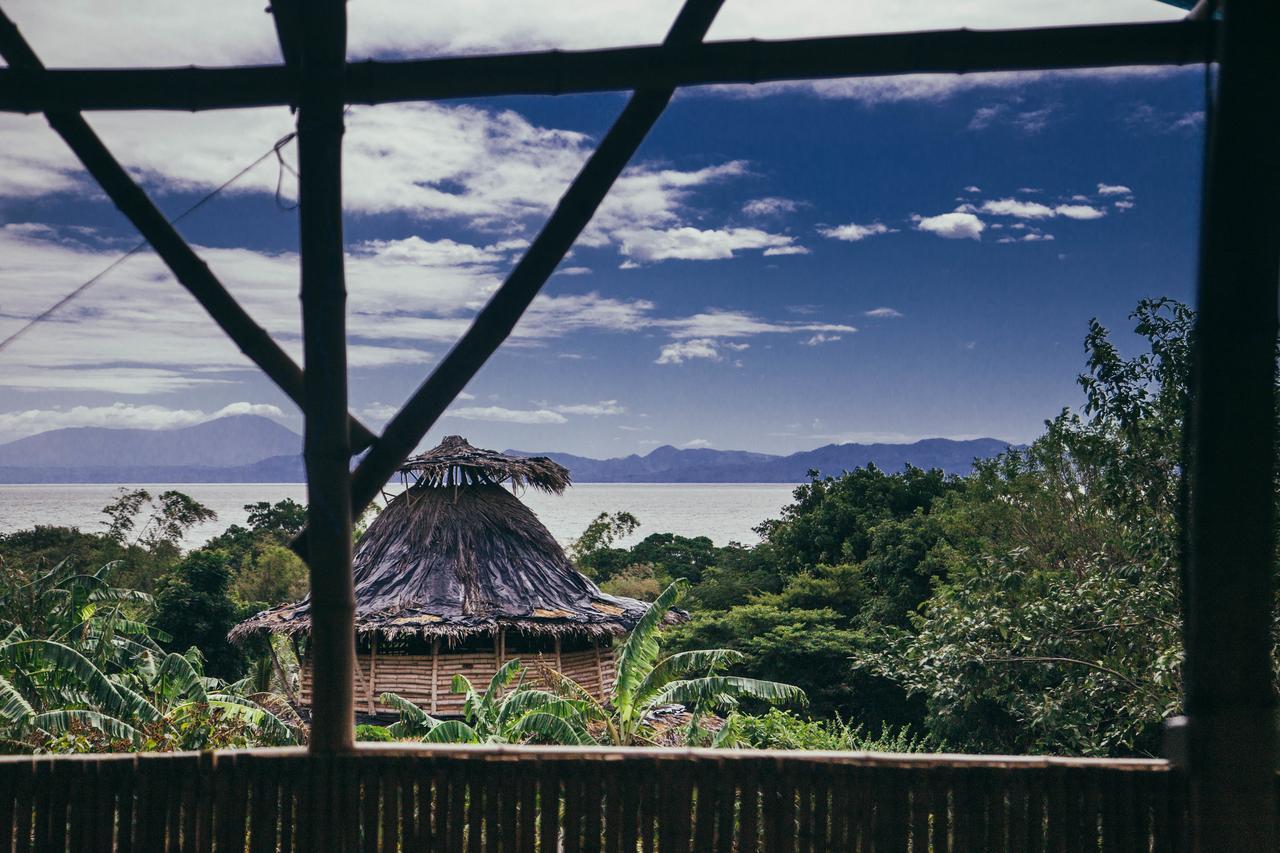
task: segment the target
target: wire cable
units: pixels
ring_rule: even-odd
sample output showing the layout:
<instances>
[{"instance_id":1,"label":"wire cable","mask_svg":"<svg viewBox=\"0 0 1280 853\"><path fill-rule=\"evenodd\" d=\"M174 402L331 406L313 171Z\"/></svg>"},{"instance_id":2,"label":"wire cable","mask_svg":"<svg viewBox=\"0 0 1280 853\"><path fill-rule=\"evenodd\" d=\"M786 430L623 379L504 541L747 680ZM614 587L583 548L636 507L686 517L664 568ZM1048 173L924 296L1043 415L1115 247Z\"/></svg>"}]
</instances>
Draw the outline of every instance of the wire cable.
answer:
<instances>
[{"instance_id":1,"label":"wire cable","mask_svg":"<svg viewBox=\"0 0 1280 853\"><path fill-rule=\"evenodd\" d=\"M78 286L39 314L31 318L23 326L0 342L0 353L34 327L47 319L80 296L103 277L149 245L144 239L134 246L102 270ZM283 160L280 150L296 138L296 132L292 132L280 138L263 154L176 216L168 221L173 226L203 206L273 155L277 158L281 166L296 174ZM277 198L279 198L280 186L283 176L283 170L277 181Z\"/></svg>"}]
</instances>

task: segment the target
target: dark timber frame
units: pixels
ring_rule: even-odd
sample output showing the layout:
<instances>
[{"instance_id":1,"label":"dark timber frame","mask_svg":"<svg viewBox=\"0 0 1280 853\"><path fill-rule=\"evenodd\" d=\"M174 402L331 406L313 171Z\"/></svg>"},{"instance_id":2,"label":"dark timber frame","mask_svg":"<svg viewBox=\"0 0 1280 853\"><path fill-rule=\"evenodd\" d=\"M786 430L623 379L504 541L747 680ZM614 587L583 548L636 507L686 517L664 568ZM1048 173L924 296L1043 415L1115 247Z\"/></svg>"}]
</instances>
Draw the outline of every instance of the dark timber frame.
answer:
<instances>
[{"instance_id":1,"label":"dark timber frame","mask_svg":"<svg viewBox=\"0 0 1280 853\"><path fill-rule=\"evenodd\" d=\"M960 73L1218 61L1221 69L1208 129L1189 455L1188 549L1185 570L1187 757L1197 849L1238 851L1275 849L1275 721L1271 653L1275 435L1274 381L1280 265L1280 169L1272 129L1280 110L1280 5L1270 0L1226 0L1222 25L1207 20L990 32L950 31L781 41L701 42L722 0L688 0L661 46L349 64L345 60L346 22L344 0L276 0L272 8L285 65L212 69L47 70L7 17L0 13L0 112L42 112L90 173L220 327L304 411L309 510L307 538L297 544L311 566L315 676L312 753L328 756L352 750L353 662L351 523L513 328L590 219L679 86L913 73ZM570 186L528 251L466 332L378 437L347 413L340 142L345 104L634 89L623 112ZM305 371L299 368L230 295L78 115L82 110L197 110L287 104L297 109L300 168L301 287ZM369 452L352 474L349 459L367 448Z\"/></svg>"}]
</instances>

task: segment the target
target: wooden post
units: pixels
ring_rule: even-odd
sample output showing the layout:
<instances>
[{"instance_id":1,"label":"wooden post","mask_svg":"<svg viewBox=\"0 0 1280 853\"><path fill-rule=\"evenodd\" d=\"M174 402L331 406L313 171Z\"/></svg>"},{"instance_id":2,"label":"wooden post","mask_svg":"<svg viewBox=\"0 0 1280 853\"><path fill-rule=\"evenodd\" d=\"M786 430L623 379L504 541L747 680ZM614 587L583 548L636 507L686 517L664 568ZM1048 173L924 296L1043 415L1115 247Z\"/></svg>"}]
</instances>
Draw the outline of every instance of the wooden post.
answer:
<instances>
[{"instance_id":1,"label":"wooden post","mask_svg":"<svg viewBox=\"0 0 1280 853\"><path fill-rule=\"evenodd\" d=\"M1188 557L1185 570L1186 702L1195 849L1209 851L1271 851L1276 849L1276 736L1271 660L1275 505L1275 386L1280 230L1275 201L1280 194L1280 169L1273 124L1280 111L1280 4L1266 0L1226 0L1217 97L1211 111L1202 226L1190 439Z\"/></svg>"},{"instance_id":2,"label":"wooden post","mask_svg":"<svg viewBox=\"0 0 1280 853\"><path fill-rule=\"evenodd\" d=\"M438 709L438 674L439 638L433 638L432 649L431 682L431 713L436 713Z\"/></svg>"},{"instance_id":3,"label":"wooden post","mask_svg":"<svg viewBox=\"0 0 1280 853\"><path fill-rule=\"evenodd\" d=\"M307 469L310 537L307 555L310 569L313 673L311 750L315 752L333 752L354 748L354 593L351 567L350 440L347 416L347 384L341 176L341 146L343 130L343 78L346 38L345 3L341 0L315 0L300 13L302 85L298 116L301 285L305 379L305 420L304 455Z\"/></svg>"},{"instance_id":4,"label":"wooden post","mask_svg":"<svg viewBox=\"0 0 1280 853\"><path fill-rule=\"evenodd\" d=\"M556 667L557 673L563 675L563 669L561 647L561 637L557 634L554 638L554 644Z\"/></svg>"},{"instance_id":5,"label":"wooden post","mask_svg":"<svg viewBox=\"0 0 1280 853\"><path fill-rule=\"evenodd\" d=\"M606 694L605 689L605 683L603 667L598 639L593 638L593 648L597 672L598 679L599 697L603 698Z\"/></svg>"},{"instance_id":6,"label":"wooden post","mask_svg":"<svg viewBox=\"0 0 1280 853\"><path fill-rule=\"evenodd\" d=\"M376 658L378 638L378 634L376 630L372 636L371 645L369 678L368 693L368 707L370 716L376 714L375 700L378 695L380 695L376 685Z\"/></svg>"}]
</instances>

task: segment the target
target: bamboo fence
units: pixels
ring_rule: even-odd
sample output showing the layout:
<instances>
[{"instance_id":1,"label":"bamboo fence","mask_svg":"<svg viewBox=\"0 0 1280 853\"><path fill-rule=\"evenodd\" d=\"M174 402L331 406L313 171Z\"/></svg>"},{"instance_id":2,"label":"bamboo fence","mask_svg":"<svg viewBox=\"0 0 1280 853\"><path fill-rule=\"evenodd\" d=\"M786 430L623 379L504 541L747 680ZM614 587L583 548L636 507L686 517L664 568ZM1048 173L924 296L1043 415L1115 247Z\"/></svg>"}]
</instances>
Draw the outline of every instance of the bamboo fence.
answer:
<instances>
[{"instance_id":1,"label":"bamboo fence","mask_svg":"<svg viewBox=\"0 0 1280 853\"><path fill-rule=\"evenodd\" d=\"M824 851L1176 851L1188 849L1186 778L1164 761L848 753L527 747L422 747L395 743L324 756L296 748L220 752L0 758L0 851L448 851L452 853L532 853L536 851L815 853Z\"/></svg>"}]
</instances>

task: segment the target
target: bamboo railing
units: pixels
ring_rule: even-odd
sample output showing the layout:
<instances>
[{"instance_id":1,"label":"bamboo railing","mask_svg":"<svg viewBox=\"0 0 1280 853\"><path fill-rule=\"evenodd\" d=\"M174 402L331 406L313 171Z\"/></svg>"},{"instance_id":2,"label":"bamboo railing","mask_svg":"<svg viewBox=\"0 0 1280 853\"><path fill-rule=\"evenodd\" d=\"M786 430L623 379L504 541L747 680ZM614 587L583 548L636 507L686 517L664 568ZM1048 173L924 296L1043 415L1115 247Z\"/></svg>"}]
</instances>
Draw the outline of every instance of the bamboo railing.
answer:
<instances>
[{"instance_id":1,"label":"bamboo railing","mask_svg":"<svg viewBox=\"0 0 1280 853\"><path fill-rule=\"evenodd\" d=\"M0 758L0 850L77 851L448 851L452 853L532 853L538 851L813 853L820 851L1174 851L1187 849L1185 781L1163 761L705 750L500 747L415 747L392 743L334 755L311 754L300 748L197 753Z\"/></svg>"}]
</instances>

